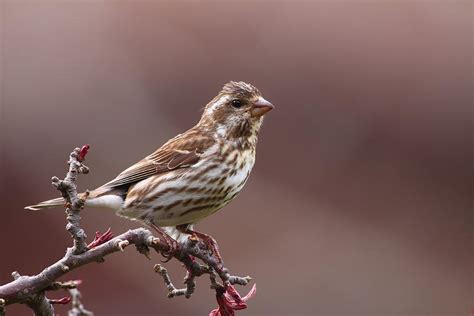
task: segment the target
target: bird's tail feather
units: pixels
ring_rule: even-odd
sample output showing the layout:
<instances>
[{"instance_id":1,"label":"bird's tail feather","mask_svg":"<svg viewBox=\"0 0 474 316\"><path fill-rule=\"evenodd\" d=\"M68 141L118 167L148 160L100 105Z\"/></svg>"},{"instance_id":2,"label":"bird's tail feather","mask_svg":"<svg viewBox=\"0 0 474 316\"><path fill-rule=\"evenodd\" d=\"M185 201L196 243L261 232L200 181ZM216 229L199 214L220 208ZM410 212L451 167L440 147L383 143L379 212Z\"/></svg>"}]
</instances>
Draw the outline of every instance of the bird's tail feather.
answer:
<instances>
[{"instance_id":1,"label":"bird's tail feather","mask_svg":"<svg viewBox=\"0 0 474 316\"><path fill-rule=\"evenodd\" d=\"M50 208L59 206L63 206L65 203L65 199L61 197L59 198L57 198L41 202L35 205L27 206L26 205L25 209L35 211L47 208Z\"/></svg>"}]
</instances>

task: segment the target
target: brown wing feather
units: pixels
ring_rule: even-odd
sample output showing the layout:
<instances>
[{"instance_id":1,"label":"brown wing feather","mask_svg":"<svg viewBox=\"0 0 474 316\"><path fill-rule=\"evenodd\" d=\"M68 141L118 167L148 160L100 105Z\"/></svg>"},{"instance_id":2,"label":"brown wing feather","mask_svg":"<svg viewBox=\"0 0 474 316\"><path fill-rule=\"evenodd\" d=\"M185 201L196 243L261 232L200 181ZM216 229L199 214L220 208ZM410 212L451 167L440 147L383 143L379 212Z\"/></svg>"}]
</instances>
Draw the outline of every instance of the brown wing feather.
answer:
<instances>
[{"instance_id":1,"label":"brown wing feather","mask_svg":"<svg viewBox=\"0 0 474 316\"><path fill-rule=\"evenodd\" d=\"M178 168L187 167L199 161L200 157L196 152L191 152L171 151L166 153L158 160L154 160L146 158L119 174L116 178L104 185L111 188L135 183L143 180L151 176Z\"/></svg>"},{"instance_id":2,"label":"brown wing feather","mask_svg":"<svg viewBox=\"0 0 474 316\"><path fill-rule=\"evenodd\" d=\"M156 151L132 166L122 172L115 178L102 186L91 192L91 196L99 196L114 190L120 187L127 187L154 175L166 172L180 168L185 168L193 165L199 162L201 154L215 142L211 137L203 135L196 135L195 131L191 130L186 133L179 135L169 141Z\"/></svg>"}]
</instances>

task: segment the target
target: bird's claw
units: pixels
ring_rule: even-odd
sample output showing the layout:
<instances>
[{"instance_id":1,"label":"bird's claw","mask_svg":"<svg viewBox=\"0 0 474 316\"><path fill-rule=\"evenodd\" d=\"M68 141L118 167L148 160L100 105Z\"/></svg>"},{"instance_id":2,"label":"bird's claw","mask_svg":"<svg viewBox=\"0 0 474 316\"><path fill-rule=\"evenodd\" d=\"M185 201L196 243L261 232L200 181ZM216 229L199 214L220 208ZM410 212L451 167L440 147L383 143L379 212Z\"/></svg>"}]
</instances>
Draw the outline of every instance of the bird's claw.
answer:
<instances>
[{"instance_id":1,"label":"bird's claw","mask_svg":"<svg viewBox=\"0 0 474 316\"><path fill-rule=\"evenodd\" d=\"M169 250L163 251L161 252L162 256L166 259L165 260L161 260L161 262L165 263L170 261L173 257L179 250L180 247L177 241L172 238L168 236L170 238L165 238L165 241L167 245L168 249Z\"/></svg>"},{"instance_id":2,"label":"bird's claw","mask_svg":"<svg viewBox=\"0 0 474 316\"><path fill-rule=\"evenodd\" d=\"M192 235L196 238L200 238L203 242L210 253L210 255L214 256L218 263L218 264L222 265L224 263L220 254L218 245L216 241L212 236L194 231Z\"/></svg>"}]
</instances>

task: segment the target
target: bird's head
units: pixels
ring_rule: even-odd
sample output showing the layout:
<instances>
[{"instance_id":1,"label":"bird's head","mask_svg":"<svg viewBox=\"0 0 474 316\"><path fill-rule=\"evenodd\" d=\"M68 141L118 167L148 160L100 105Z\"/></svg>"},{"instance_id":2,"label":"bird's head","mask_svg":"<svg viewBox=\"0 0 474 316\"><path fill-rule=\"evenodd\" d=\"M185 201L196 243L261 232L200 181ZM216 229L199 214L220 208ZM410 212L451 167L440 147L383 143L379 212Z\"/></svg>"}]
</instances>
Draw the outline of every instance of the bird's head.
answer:
<instances>
[{"instance_id":1,"label":"bird's head","mask_svg":"<svg viewBox=\"0 0 474 316\"><path fill-rule=\"evenodd\" d=\"M253 134L257 134L259 130L265 114L274 108L272 104L263 98L259 90L251 84L231 81L225 85L218 95L206 106L200 122L200 124L213 128L220 136L227 137L247 137Z\"/></svg>"}]
</instances>

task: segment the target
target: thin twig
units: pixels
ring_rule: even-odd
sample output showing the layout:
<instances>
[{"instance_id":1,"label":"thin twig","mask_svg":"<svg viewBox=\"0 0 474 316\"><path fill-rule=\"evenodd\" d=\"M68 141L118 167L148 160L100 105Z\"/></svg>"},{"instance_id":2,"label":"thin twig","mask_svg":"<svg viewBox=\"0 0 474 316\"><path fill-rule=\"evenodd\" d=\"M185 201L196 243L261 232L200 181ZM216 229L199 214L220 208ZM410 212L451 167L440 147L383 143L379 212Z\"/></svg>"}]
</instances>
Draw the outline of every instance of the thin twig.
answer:
<instances>
[{"instance_id":1,"label":"thin twig","mask_svg":"<svg viewBox=\"0 0 474 316\"><path fill-rule=\"evenodd\" d=\"M168 273L166 268L159 264L156 264L154 267L155 272L159 273L163 278L168 290L168 298L172 298L176 296L184 296L189 299L194 292L195 288L195 281L194 283L195 276L188 271L185 278L184 283L186 284L186 288L178 289L174 286Z\"/></svg>"},{"instance_id":2,"label":"thin twig","mask_svg":"<svg viewBox=\"0 0 474 316\"><path fill-rule=\"evenodd\" d=\"M232 284L247 285L251 278L250 276L245 277L241 277L230 275L227 269L223 266L222 262L219 262L209 251L205 251L206 247L203 243L200 242L196 244L194 240L189 240L182 245L185 250L186 254L198 258L209 266L213 270L217 273L224 283L225 284Z\"/></svg>"},{"instance_id":3,"label":"thin twig","mask_svg":"<svg viewBox=\"0 0 474 316\"><path fill-rule=\"evenodd\" d=\"M81 293L76 289L74 288L69 290L70 295L71 293L72 301L72 309L68 311L68 316L93 316L94 314L90 311L86 310L81 302Z\"/></svg>"},{"instance_id":4,"label":"thin twig","mask_svg":"<svg viewBox=\"0 0 474 316\"><path fill-rule=\"evenodd\" d=\"M65 229L70 233L74 240L74 244L71 253L76 255L84 252L87 250L86 235L84 231L80 226L80 212L84 205L85 199L79 197L76 186L77 176L82 173L86 174L89 172L89 168L85 166L82 162L85 156L82 152L86 153L90 146L86 145L81 148L75 148L71 153L68 160L69 168L65 178L62 180L56 177L52 177L52 183L61 193L67 202L66 214L68 223Z\"/></svg>"},{"instance_id":5,"label":"thin twig","mask_svg":"<svg viewBox=\"0 0 474 316\"><path fill-rule=\"evenodd\" d=\"M71 280L73 281L61 282L53 282L44 290L49 291L54 291L62 289L66 290L78 288L76 287L82 283L82 281L80 280Z\"/></svg>"}]
</instances>

